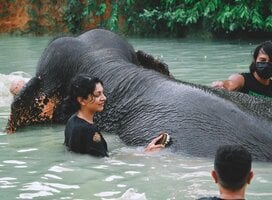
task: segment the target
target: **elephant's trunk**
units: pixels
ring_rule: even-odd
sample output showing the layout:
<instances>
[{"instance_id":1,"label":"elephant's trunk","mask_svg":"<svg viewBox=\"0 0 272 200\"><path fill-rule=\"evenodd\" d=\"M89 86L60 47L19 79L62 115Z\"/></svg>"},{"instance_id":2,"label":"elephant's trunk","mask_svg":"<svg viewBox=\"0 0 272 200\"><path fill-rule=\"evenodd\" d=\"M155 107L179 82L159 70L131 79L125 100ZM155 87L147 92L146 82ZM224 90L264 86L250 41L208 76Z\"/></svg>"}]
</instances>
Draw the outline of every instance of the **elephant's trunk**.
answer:
<instances>
[{"instance_id":1,"label":"elephant's trunk","mask_svg":"<svg viewBox=\"0 0 272 200\"><path fill-rule=\"evenodd\" d=\"M14 133L16 129L12 113L11 113L9 118L8 121L6 128L6 132L9 134L10 134Z\"/></svg>"}]
</instances>

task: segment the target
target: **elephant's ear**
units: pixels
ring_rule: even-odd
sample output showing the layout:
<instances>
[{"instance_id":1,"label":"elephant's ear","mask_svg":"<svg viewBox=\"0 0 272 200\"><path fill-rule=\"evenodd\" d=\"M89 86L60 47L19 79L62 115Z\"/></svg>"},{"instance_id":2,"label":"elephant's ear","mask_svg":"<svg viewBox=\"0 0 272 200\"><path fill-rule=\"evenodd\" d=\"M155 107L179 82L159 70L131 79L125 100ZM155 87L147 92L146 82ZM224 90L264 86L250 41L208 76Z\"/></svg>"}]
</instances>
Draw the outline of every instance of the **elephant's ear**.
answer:
<instances>
[{"instance_id":1,"label":"elephant's ear","mask_svg":"<svg viewBox=\"0 0 272 200\"><path fill-rule=\"evenodd\" d=\"M171 76L169 71L168 66L167 64L158 59L156 59L151 55L144 52L140 50L136 51L137 58L140 64L143 68L152 69L168 76Z\"/></svg>"}]
</instances>

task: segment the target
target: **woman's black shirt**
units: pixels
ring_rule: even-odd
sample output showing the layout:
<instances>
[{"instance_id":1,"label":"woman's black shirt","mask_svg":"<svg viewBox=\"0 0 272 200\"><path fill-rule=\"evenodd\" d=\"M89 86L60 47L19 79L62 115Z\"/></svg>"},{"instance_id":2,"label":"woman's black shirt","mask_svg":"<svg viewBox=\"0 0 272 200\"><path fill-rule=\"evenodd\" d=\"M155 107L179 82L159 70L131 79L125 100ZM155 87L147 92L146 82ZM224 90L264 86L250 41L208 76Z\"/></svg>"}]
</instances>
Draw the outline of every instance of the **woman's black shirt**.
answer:
<instances>
[{"instance_id":1,"label":"woman's black shirt","mask_svg":"<svg viewBox=\"0 0 272 200\"><path fill-rule=\"evenodd\" d=\"M84 154L89 154L95 156L103 157L108 156L108 153L107 144L101 133L99 131L97 127L93 124L91 124L83 119L80 118L75 114L70 117L70 118L67 123L65 129L65 140L64 142L68 149L74 152Z\"/></svg>"}]
</instances>

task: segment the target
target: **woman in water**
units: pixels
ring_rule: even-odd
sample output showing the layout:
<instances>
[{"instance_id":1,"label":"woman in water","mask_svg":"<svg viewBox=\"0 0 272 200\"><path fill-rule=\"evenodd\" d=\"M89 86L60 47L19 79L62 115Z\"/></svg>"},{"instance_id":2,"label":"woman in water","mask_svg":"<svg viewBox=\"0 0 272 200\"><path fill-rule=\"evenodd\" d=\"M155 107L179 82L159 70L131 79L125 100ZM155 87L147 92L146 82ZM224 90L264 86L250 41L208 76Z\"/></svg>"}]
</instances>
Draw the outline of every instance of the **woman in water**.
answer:
<instances>
[{"instance_id":1,"label":"woman in water","mask_svg":"<svg viewBox=\"0 0 272 200\"><path fill-rule=\"evenodd\" d=\"M94 156L103 157L108 156L108 151L107 144L103 136L94 122L94 117L95 113L103 111L106 98L104 94L103 84L101 80L95 77L90 77L86 75L77 75L72 81L69 90L69 96L65 99L66 104L66 108L73 109L73 114L68 121L65 128L65 140L64 142L68 149L74 152L84 154L89 154ZM146 152L157 151L165 147L163 144L155 144L162 138L162 134L151 141L145 150Z\"/></svg>"}]
</instances>

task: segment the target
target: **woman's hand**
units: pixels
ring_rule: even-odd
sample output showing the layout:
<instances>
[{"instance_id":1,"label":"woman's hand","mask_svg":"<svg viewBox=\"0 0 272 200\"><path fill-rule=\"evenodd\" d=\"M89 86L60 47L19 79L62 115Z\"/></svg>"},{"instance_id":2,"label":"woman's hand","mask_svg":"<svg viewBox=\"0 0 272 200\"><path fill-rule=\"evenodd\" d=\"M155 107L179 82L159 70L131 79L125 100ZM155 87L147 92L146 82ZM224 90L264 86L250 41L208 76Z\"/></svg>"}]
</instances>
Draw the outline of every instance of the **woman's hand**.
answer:
<instances>
[{"instance_id":1,"label":"woman's hand","mask_svg":"<svg viewBox=\"0 0 272 200\"><path fill-rule=\"evenodd\" d=\"M152 140L147 146L144 151L147 152L157 152L164 148L166 146L162 144L157 144L155 143L159 140L164 136L162 134Z\"/></svg>"}]
</instances>

